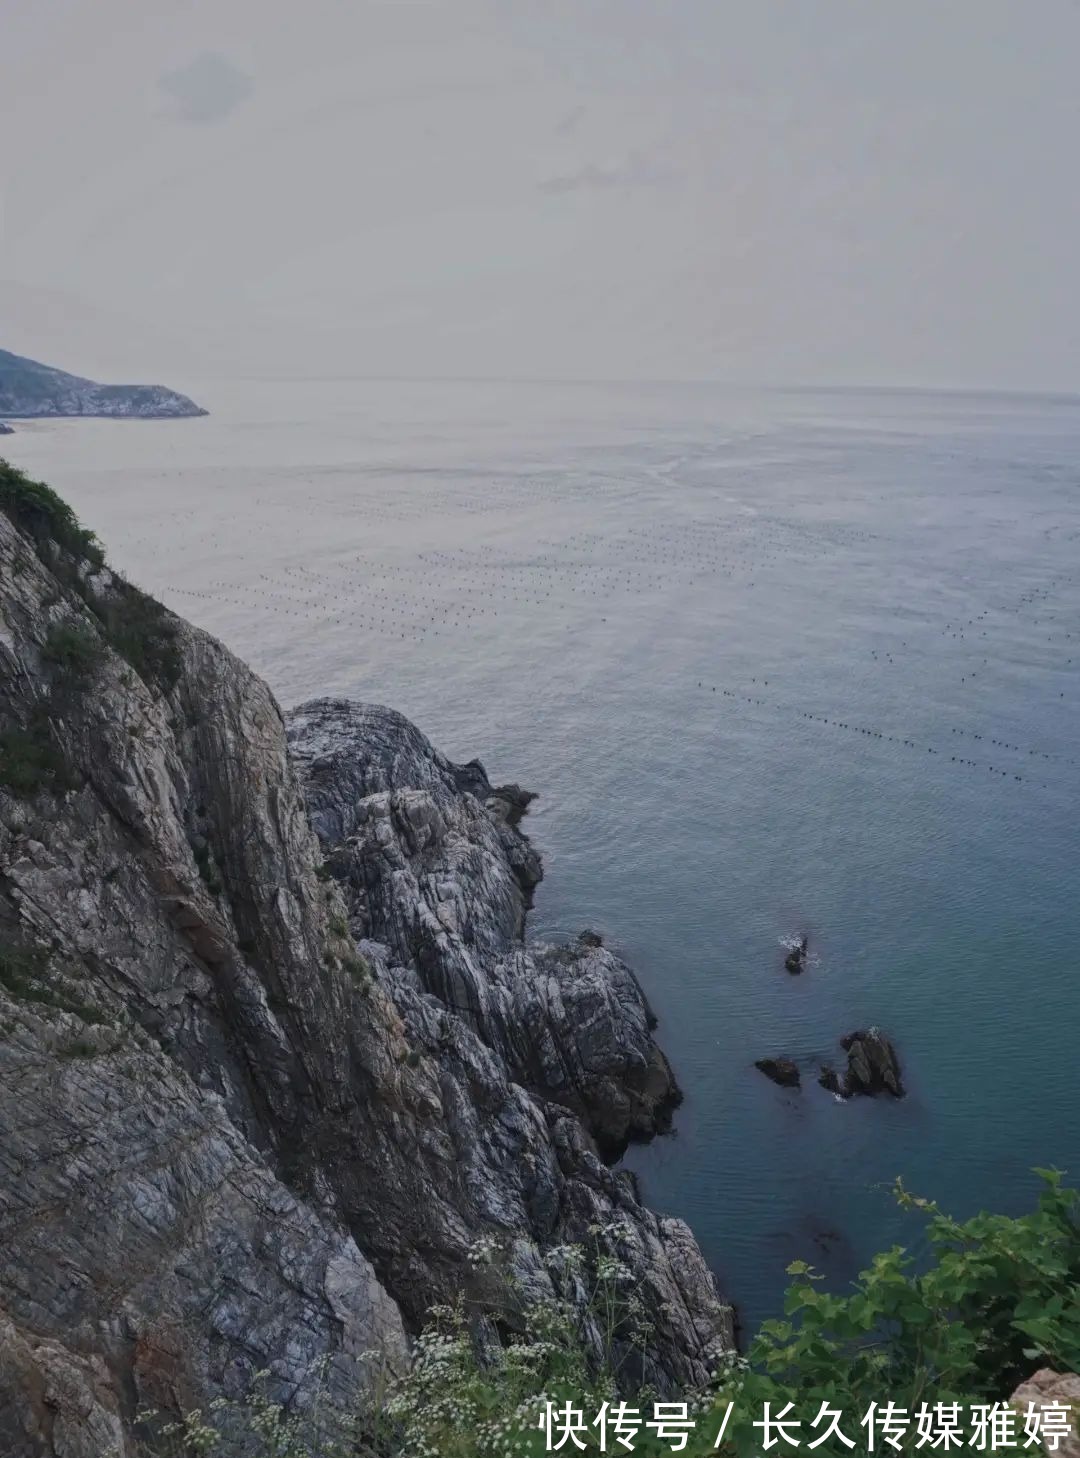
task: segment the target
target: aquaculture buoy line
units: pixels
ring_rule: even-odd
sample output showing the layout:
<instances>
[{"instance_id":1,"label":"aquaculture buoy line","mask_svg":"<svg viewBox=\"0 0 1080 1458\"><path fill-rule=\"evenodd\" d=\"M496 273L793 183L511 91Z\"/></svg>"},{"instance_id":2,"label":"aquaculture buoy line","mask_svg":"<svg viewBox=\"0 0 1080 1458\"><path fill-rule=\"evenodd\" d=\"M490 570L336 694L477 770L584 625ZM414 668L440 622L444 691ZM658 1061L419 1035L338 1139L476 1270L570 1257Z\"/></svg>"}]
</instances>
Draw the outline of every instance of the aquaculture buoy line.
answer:
<instances>
[{"instance_id":1,"label":"aquaculture buoy line","mask_svg":"<svg viewBox=\"0 0 1080 1458\"><path fill-rule=\"evenodd\" d=\"M1027 765L1024 772L958 753L953 753L902 733L858 723L836 713L828 715L753 693L747 693L699 680L697 686L729 700L776 711L807 722L879 742L924 753L963 767L985 771L1000 778L1020 783L1033 782L1049 790L1049 783L1036 779ZM950 734L1048 764L1078 765L1076 758L1029 746L1025 746L977 731L950 727ZM406 637L405 614L390 597L390 588L379 589L377 597L386 599L382 617L373 615L364 621L372 628L384 632L395 629L402 638ZM317 596L296 596L293 590L267 588L262 590L268 598L285 600L294 606L277 608L287 615L306 617L309 606L321 606L324 600ZM447 608L443 621L447 623L453 606L465 620L483 615L483 609L457 604ZM534 599L523 593L515 601L543 603L542 597ZM440 631L429 624L413 630L422 633ZM313 595L319 592L317 583L312 588ZM297 573L306 573L308 569L296 568ZM356 622L356 615L344 621ZM267 574L260 574L266 580L271 580Z\"/></svg>"},{"instance_id":2,"label":"aquaculture buoy line","mask_svg":"<svg viewBox=\"0 0 1080 1458\"><path fill-rule=\"evenodd\" d=\"M830 716L803 709L796 706L707 684L700 680L697 685L732 701L781 711L803 720L877 741L930 754L941 761L976 769L984 769L999 777L1021 783L1031 782L1047 789L1052 788L1047 782L1038 780L1031 773L1019 774L1016 770L955 754L900 733L895 733L852 722L834 715ZM1080 762L1074 759L1031 748L1026 751L1028 755L1074 767ZM971 738L1023 753L1020 747L972 732ZM952 728L952 734L963 734L969 732Z\"/></svg>"},{"instance_id":3,"label":"aquaculture buoy line","mask_svg":"<svg viewBox=\"0 0 1080 1458\"><path fill-rule=\"evenodd\" d=\"M160 556L161 540L169 539L172 585L145 584L219 632L235 633L229 613L242 613L247 637L265 621L268 653L333 634L336 653L354 632L374 654L383 646L404 665L423 665L432 648L474 644L478 654L523 620L587 652L594 632L616 645L620 612L640 614L643 625L657 609L691 641L739 630L741 613L768 614L773 647L797 654L799 622L787 608L793 583L802 592L844 583L858 609L864 582L872 589L895 532L910 565L913 540L898 512L872 530L835 517L838 509L898 505L903 492L859 484L839 500L797 493L801 457L726 463L722 448L706 440L663 451L635 442L599 467L584 454L568 466L531 463L431 467L377 460L360 466L270 470L260 487L231 496L225 486L193 515L174 501L183 472L160 473L170 499L146 509L122 548ZM994 726L994 697L1003 674L1031 659L1045 696L1071 715L1076 701L1080 630L1077 572L1039 557L1067 550L1080 533L1065 525L1029 528L1019 507L1009 515L994 505L994 531L1027 528L1027 558L994 574L948 576L953 559L946 553L912 583L912 609L892 622L865 620L850 641L850 666L872 690L878 673L905 685L931 660L943 698L940 730L908 734L880 714L828 708L829 687L809 704L784 679L713 682L703 663L688 661L683 684L796 722L1011 783L1051 786L1052 772L1078 766L1065 747L1068 718L1051 718L1044 745L1029 742L1003 717ZM756 483L771 484L791 475L791 508L763 502ZM821 457L859 480L846 447ZM649 519L624 519L629 501ZM683 617L672 593L688 598ZM949 670L956 698L947 703ZM911 499L934 502L927 489Z\"/></svg>"}]
</instances>

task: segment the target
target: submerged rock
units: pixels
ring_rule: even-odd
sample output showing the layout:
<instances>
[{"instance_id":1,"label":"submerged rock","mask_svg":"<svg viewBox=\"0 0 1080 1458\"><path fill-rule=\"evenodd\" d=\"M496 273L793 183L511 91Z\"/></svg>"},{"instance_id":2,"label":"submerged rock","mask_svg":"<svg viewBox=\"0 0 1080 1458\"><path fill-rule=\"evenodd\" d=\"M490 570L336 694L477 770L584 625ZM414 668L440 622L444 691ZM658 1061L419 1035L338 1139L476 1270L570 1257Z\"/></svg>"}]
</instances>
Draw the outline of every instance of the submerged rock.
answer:
<instances>
[{"instance_id":1,"label":"submerged rock","mask_svg":"<svg viewBox=\"0 0 1080 1458\"><path fill-rule=\"evenodd\" d=\"M800 1083L800 1075L798 1067L793 1060L786 1058L767 1058L755 1061L755 1067L774 1082L785 1087L798 1087Z\"/></svg>"},{"instance_id":2,"label":"submerged rock","mask_svg":"<svg viewBox=\"0 0 1080 1458\"><path fill-rule=\"evenodd\" d=\"M799 974L804 970L808 949L808 938L804 935L796 946L790 949L785 959L784 966L789 973Z\"/></svg>"}]
</instances>

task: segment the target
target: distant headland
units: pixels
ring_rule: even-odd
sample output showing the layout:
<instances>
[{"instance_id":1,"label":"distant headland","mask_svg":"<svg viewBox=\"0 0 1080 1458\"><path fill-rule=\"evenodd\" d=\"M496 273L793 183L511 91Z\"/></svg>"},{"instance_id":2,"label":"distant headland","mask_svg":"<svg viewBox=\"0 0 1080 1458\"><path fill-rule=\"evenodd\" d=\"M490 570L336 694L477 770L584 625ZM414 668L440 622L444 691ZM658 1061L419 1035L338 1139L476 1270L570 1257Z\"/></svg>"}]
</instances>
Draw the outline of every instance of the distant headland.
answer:
<instances>
[{"instance_id":1,"label":"distant headland","mask_svg":"<svg viewBox=\"0 0 1080 1458\"><path fill-rule=\"evenodd\" d=\"M123 418L173 418L202 416L208 413L184 395L158 385L107 385L74 375L0 349L0 418L30 418L76 416Z\"/></svg>"}]
</instances>

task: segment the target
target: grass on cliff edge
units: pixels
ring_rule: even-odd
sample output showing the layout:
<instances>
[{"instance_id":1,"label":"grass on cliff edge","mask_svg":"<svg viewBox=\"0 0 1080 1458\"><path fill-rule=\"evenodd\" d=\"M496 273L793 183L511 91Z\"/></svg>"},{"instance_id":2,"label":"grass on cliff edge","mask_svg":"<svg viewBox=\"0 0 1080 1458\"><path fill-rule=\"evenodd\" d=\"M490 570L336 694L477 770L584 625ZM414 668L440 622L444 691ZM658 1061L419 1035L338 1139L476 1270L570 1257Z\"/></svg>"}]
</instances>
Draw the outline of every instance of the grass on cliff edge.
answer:
<instances>
[{"instance_id":1,"label":"grass on cliff edge","mask_svg":"<svg viewBox=\"0 0 1080 1458\"><path fill-rule=\"evenodd\" d=\"M123 657L148 686L167 692L179 678L180 664L176 625L168 611L151 596L112 572L109 591L95 590L84 569L96 572L105 566L105 554L94 533L82 526L72 508L48 485L32 480L11 464L0 458L0 508L33 541L39 559L77 594L96 618L109 645ZM57 557L56 548L75 564L75 571L65 571L63 557Z\"/></svg>"},{"instance_id":2,"label":"grass on cliff edge","mask_svg":"<svg viewBox=\"0 0 1080 1458\"><path fill-rule=\"evenodd\" d=\"M51 488L40 482L35 482L5 460L0 459L0 508L6 512L15 524L34 540L40 556L51 541L72 555L98 569L104 565L104 552L94 533L83 527L71 507Z\"/></svg>"},{"instance_id":3,"label":"grass on cliff edge","mask_svg":"<svg viewBox=\"0 0 1080 1458\"><path fill-rule=\"evenodd\" d=\"M438 1310L416 1347L412 1371L374 1406L338 1422L324 1408L290 1415L267 1396L260 1377L247 1399L221 1401L161 1430L146 1451L155 1455L281 1458L538 1458L549 1451L632 1454L652 1458L678 1451L691 1458L720 1453L737 1458L763 1453L763 1409L799 1422L791 1436L825 1458L934 1451L963 1452L965 1447L928 1442L916 1426L920 1405L954 1404L967 1451L980 1414L1005 1403L1018 1384L1040 1367L1080 1371L1080 1236L1078 1192L1064 1186L1058 1172L1039 1171L1044 1184L1035 1210L1018 1218L984 1214L960 1224L897 1185L899 1203L927 1219L929 1258L917 1264L899 1247L880 1254L844 1295L829 1294L806 1263L793 1263L783 1318L765 1322L744 1358L720 1360L707 1387L679 1395L694 1422L685 1442L647 1427L655 1395L646 1389L625 1392L628 1350L646 1339L640 1295L628 1289L626 1269L609 1249L620 1241L616 1227L597 1232L595 1252L565 1246L548 1254L553 1276L587 1300L560 1300L528 1309L519 1339L478 1356L474 1320L464 1307ZM592 1420L606 1401L609 1415L622 1400L641 1415L629 1449L608 1431L606 1449ZM894 1444L878 1430L872 1443L862 1420L869 1407L892 1402L911 1419ZM550 1442L537 1424L546 1402L581 1413L584 1423L570 1439L557 1426ZM1029 1443L1022 1413L1010 1443L990 1442L977 1451L1039 1454L1039 1442ZM600 1335L604 1358L599 1364L589 1358L581 1335L586 1325ZM823 1403L842 1415L840 1428L852 1446L829 1434L828 1419L817 1423ZM773 1455L796 1451L773 1430ZM481 1259L498 1263L500 1250L489 1241ZM719 1445L716 1439L729 1404L732 1410Z\"/></svg>"}]
</instances>

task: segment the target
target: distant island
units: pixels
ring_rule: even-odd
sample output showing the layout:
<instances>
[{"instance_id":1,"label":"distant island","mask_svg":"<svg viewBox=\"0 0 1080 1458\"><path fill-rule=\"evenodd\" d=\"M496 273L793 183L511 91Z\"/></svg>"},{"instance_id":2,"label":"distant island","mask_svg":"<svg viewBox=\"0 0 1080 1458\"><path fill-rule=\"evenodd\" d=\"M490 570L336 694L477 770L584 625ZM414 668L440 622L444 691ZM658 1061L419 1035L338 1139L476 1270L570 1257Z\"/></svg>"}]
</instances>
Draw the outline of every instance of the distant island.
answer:
<instances>
[{"instance_id":1,"label":"distant island","mask_svg":"<svg viewBox=\"0 0 1080 1458\"><path fill-rule=\"evenodd\" d=\"M202 416L208 413L184 395L158 385L106 385L0 350L0 418L30 418L76 416L128 418L172 418Z\"/></svg>"}]
</instances>

